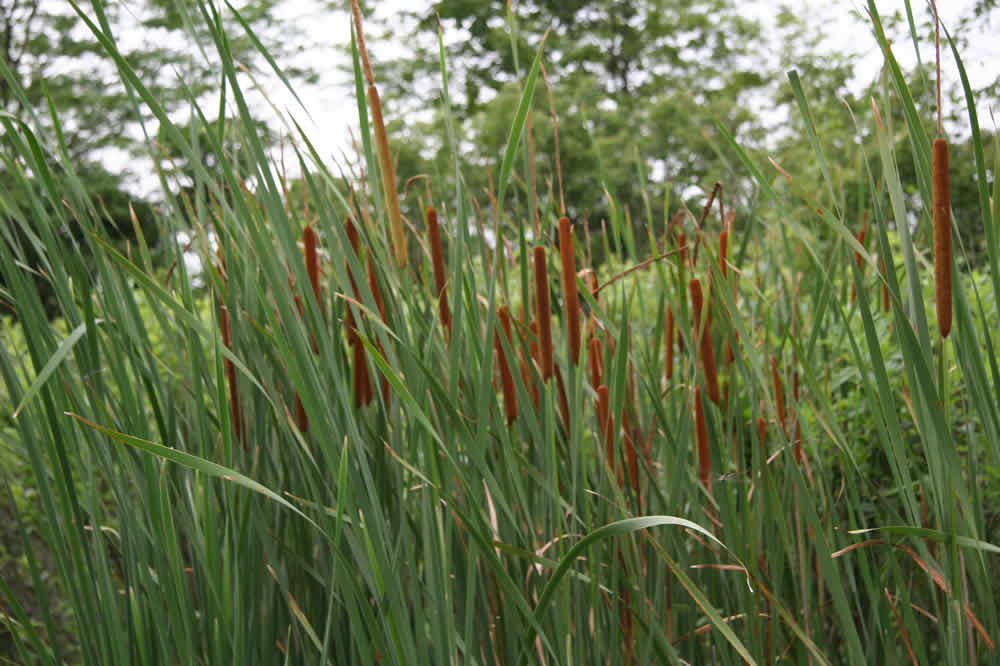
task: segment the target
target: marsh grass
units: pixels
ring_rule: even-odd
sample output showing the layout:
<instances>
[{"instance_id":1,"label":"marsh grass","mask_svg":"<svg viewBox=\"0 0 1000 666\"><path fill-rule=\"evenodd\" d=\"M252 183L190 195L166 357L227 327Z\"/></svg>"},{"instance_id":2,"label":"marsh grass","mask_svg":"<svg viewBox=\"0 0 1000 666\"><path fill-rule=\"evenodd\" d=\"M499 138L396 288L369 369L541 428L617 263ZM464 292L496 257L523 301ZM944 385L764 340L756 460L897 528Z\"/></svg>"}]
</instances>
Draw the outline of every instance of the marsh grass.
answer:
<instances>
[{"instance_id":1,"label":"marsh grass","mask_svg":"<svg viewBox=\"0 0 1000 666\"><path fill-rule=\"evenodd\" d=\"M260 141L213 5L196 5L222 57L221 78L251 163L224 162L216 173L195 164L197 200L180 201L163 171L163 229L179 230L179 211L189 205L205 270L196 288L177 245L114 247L101 236L98 212L54 137L7 117L0 119L16 152L3 156L5 168L25 185L26 208L0 198L5 214L39 254L33 266L22 242L5 233L0 267L24 342L0 347L4 391L15 408L4 433L34 472L37 521L17 518L37 599L24 599L1 580L2 614L22 663L146 664L745 663L989 663L998 633L995 516L984 500L1000 461L999 371L995 343L999 248L975 103L963 74L988 249L989 285L977 283L957 252L951 261L954 328L947 341L931 335L925 311L931 248L919 244L932 222L930 122L920 114L886 40L874 2L869 2L872 31L886 58L886 75L871 112L857 110L861 157L879 262L857 240L833 188L810 191L785 164L780 190L758 158L731 141L728 146L765 195L769 208L743 212L734 225L717 188L720 211L640 221L669 232L652 244L664 257L637 258L632 215L615 213L602 242L628 259L598 287L577 274L589 253L562 237L559 257L568 295L574 278L589 315L587 367L575 364L581 342L559 336L563 305L550 300L548 269L558 215L546 208L532 244L529 173L526 120L541 68L543 45L523 77L522 96L496 176L498 202L510 188L519 205L498 212L494 247L473 236L477 202L455 169L448 186L430 184L432 201L399 200L385 137L368 111L383 112L358 39L353 44L364 178L347 190L303 135L294 144L309 208L290 209L275 161ZM195 152L104 32L99 1L86 22L135 96L189 159ZM901 183L892 138L901 131L915 147L919 182ZM427 254L398 224L435 209ZM69 604L78 644L69 651L46 594ZM873 311L866 263L889 301L889 312ZM34 275L50 283L60 317L49 320ZM725 345L726 402L720 401L714 355ZM86 230L86 244L76 245L59 231L70 222ZM800 284L790 272L798 252L812 274ZM877 114L890 106L902 109L903 127ZM442 109L451 109L442 44ZM810 111L797 77L790 78L803 114ZM767 231L779 224L788 242L770 243ZM29 526L45 541L44 554L26 536ZM918 218L918 234L890 222ZM218 238L218 259L206 239L209 224ZM720 250L702 238L724 230ZM154 268L154 249L174 271ZM795 377L787 405L784 382Z\"/></svg>"}]
</instances>

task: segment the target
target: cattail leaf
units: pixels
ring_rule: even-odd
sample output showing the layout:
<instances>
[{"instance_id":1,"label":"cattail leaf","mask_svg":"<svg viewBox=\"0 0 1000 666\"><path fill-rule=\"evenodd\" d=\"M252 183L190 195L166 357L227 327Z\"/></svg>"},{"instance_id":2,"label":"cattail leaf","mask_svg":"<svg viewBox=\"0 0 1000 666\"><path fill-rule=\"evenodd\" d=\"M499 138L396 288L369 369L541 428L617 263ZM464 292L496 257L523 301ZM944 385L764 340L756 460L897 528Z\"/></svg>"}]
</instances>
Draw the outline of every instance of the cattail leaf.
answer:
<instances>
[{"instance_id":1,"label":"cattail leaf","mask_svg":"<svg viewBox=\"0 0 1000 666\"><path fill-rule=\"evenodd\" d=\"M208 475L230 481L262 495L294 512L326 536L325 531L310 518L276 492L232 469L178 449L170 447L114 430L93 422L75 413L66 411L66 415L72 417L85 425L127 445Z\"/></svg>"},{"instance_id":2,"label":"cattail leaf","mask_svg":"<svg viewBox=\"0 0 1000 666\"><path fill-rule=\"evenodd\" d=\"M498 183L497 206L502 207L511 172L521 141L520 141L531 105L538 80L547 33L543 37L537 51L536 57L525 81L522 94L508 138L498 177Z\"/></svg>"}]
</instances>

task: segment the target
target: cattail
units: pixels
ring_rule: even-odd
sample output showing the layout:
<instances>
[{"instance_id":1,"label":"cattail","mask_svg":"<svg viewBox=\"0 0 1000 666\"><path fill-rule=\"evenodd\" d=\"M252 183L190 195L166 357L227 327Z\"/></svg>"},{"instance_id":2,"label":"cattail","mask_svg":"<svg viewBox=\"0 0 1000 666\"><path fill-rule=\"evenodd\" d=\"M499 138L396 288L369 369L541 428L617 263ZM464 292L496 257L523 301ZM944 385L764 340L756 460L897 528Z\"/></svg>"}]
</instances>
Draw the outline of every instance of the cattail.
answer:
<instances>
[{"instance_id":1,"label":"cattail","mask_svg":"<svg viewBox=\"0 0 1000 666\"><path fill-rule=\"evenodd\" d=\"M238 440L243 445L244 451L247 451L246 437L244 432L235 365L228 357L224 362L224 367L230 394L230 405L232 426ZM219 308L221 333L223 345L232 351L232 337L231 324L228 307L220 303Z\"/></svg>"},{"instance_id":2,"label":"cattail","mask_svg":"<svg viewBox=\"0 0 1000 666\"><path fill-rule=\"evenodd\" d=\"M305 254L305 259L307 274L309 278L317 304L321 306L321 295L318 256L317 252L318 240L318 236L315 230L311 225L307 225L303 232L303 239Z\"/></svg>"},{"instance_id":3,"label":"cattail","mask_svg":"<svg viewBox=\"0 0 1000 666\"><path fill-rule=\"evenodd\" d=\"M559 245L562 268L562 276L570 356L570 360L575 366L578 362L581 345L580 316L580 309L576 278L576 270L572 228L570 221L566 216L559 219Z\"/></svg>"},{"instance_id":4,"label":"cattail","mask_svg":"<svg viewBox=\"0 0 1000 666\"><path fill-rule=\"evenodd\" d=\"M932 159L932 203L934 236L933 240L936 300L938 327L942 339L947 338L951 330L952 318L952 267L950 200L950 184L947 141L941 137L934 141Z\"/></svg>"},{"instance_id":5,"label":"cattail","mask_svg":"<svg viewBox=\"0 0 1000 666\"><path fill-rule=\"evenodd\" d=\"M447 297L445 268L440 233L436 211L435 207L428 207L426 213L427 228L430 245L436 293L439 300L439 314L442 325L450 336L452 332L452 320Z\"/></svg>"},{"instance_id":6,"label":"cattail","mask_svg":"<svg viewBox=\"0 0 1000 666\"><path fill-rule=\"evenodd\" d=\"M609 388L603 384L597 388L598 401L597 409L600 428L602 437L605 443L607 464L614 470L615 466L615 460L613 444L613 418L610 412Z\"/></svg>"},{"instance_id":7,"label":"cattail","mask_svg":"<svg viewBox=\"0 0 1000 666\"><path fill-rule=\"evenodd\" d=\"M686 237L684 233L677 233L677 246L681 270L683 271L688 264L688 247Z\"/></svg>"},{"instance_id":8,"label":"cattail","mask_svg":"<svg viewBox=\"0 0 1000 666\"><path fill-rule=\"evenodd\" d=\"M370 402L371 396L370 379L367 367L365 348L359 339L352 347L353 377L353 385L355 400L355 407L360 408L365 406Z\"/></svg>"},{"instance_id":9,"label":"cattail","mask_svg":"<svg viewBox=\"0 0 1000 666\"><path fill-rule=\"evenodd\" d=\"M384 122L380 97L374 84L370 84L367 89L368 100L372 115L372 126L375 134L377 153L386 205L389 217L391 238L396 262L401 268L408 263L408 250L396 185L396 177Z\"/></svg>"},{"instance_id":10,"label":"cattail","mask_svg":"<svg viewBox=\"0 0 1000 666\"><path fill-rule=\"evenodd\" d=\"M541 360L540 367L543 382L547 382L553 373L553 349L551 329L551 318L548 276L547 272L546 253L544 246L536 246L534 250L534 267L537 319L539 326L539 347Z\"/></svg>"},{"instance_id":11,"label":"cattail","mask_svg":"<svg viewBox=\"0 0 1000 666\"><path fill-rule=\"evenodd\" d=\"M360 338L359 334L350 305L348 305L346 321L348 341L352 348L353 372L353 384L355 399L355 406L359 408L368 405L372 398L372 393L367 365L365 348ZM345 231L354 253L358 256L360 240L358 232L349 216L345 222ZM347 271L355 300L360 301L360 290L348 262Z\"/></svg>"},{"instance_id":12,"label":"cattail","mask_svg":"<svg viewBox=\"0 0 1000 666\"><path fill-rule=\"evenodd\" d=\"M701 330L701 335L699 339L697 333L702 321L703 299L700 281L694 277L689 283L696 337L698 341L700 357L702 362L704 376L709 399L717 405L721 405L721 400L718 381L717 370L709 327L710 323L710 305L704 304L705 310L704 325Z\"/></svg>"},{"instance_id":13,"label":"cattail","mask_svg":"<svg viewBox=\"0 0 1000 666\"><path fill-rule=\"evenodd\" d=\"M603 357L601 341L597 338L592 338L589 343L589 363L591 374L591 384L595 391L601 384L603 380Z\"/></svg>"},{"instance_id":14,"label":"cattail","mask_svg":"<svg viewBox=\"0 0 1000 666\"><path fill-rule=\"evenodd\" d=\"M495 335L495 344L501 378L501 383L504 399L504 407L507 424L510 425L517 417L517 402L515 388L506 353L500 338L500 330L496 330ZM509 309L505 304L498 309L498 316L501 328L508 344L512 349L512 333Z\"/></svg>"},{"instance_id":15,"label":"cattail","mask_svg":"<svg viewBox=\"0 0 1000 666\"><path fill-rule=\"evenodd\" d=\"M728 240L729 232L726 230L722 230L719 235L719 246L720 268L723 278L726 278L728 274Z\"/></svg>"},{"instance_id":16,"label":"cattail","mask_svg":"<svg viewBox=\"0 0 1000 666\"><path fill-rule=\"evenodd\" d=\"M867 230L863 228L857 232L856 237L857 242L863 247L865 242ZM863 258L860 252L856 250L854 254L855 263L860 272L863 270ZM856 284L852 284L851 293L851 305L856 301Z\"/></svg>"},{"instance_id":17,"label":"cattail","mask_svg":"<svg viewBox=\"0 0 1000 666\"><path fill-rule=\"evenodd\" d=\"M772 379L774 392L777 417L783 433L787 434L785 403L784 390L779 373L779 366L777 357L772 354L771 361Z\"/></svg>"},{"instance_id":18,"label":"cattail","mask_svg":"<svg viewBox=\"0 0 1000 666\"><path fill-rule=\"evenodd\" d=\"M673 376L675 327L674 316L671 308L668 304L666 314L665 337L665 367L666 377L669 381Z\"/></svg>"},{"instance_id":19,"label":"cattail","mask_svg":"<svg viewBox=\"0 0 1000 666\"><path fill-rule=\"evenodd\" d=\"M701 388L696 385L694 395L696 428L697 456L699 476L700 481L711 496L712 493L711 463L706 422L703 403L701 397Z\"/></svg>"},{"instance_id":20,"label":"cattail","mask_svg":"<svg viewBox=\"0 0 1000 666\"><path fill-rule=\"evenodd\" d=\"M359 249L359 234L352 220L349 216L345 221L345 232L354 252L356 257ZM349 344L353 344L357 337L357 331L354 324L354 319L353 312L350 305L347 306L346 324ZM348 275L352 290L355 299L360 301L360 296L358 287L349 262L346 262Z\"/></svg>"}]
</instances>

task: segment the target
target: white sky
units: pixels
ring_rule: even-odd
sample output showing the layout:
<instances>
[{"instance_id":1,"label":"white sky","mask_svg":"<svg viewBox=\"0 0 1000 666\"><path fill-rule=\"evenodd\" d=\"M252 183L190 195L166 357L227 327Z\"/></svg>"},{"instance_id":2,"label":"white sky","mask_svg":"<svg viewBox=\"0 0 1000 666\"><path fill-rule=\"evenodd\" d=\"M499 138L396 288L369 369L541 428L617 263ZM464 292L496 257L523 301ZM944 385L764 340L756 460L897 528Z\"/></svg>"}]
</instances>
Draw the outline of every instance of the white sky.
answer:
<instances>
[{"instance_id":1,"label":"white sky","mask_svg":"<svg viewBox=\"0 0 1000 666\"><path fill-rule=\"evenodd\" d=\"M783 3L776 0L744 0L741 5L747 13L760 19L766 31L779 4L789 4L815 26L820 26L819 32L824 36L819 45L820 50L838 50L858 53L860 57L857 65L858 79L868 81L878 73L882 58L868 30L850 17L851 10L864 11L865 0L787 0ZM291 111L303 126L322 155L337 158L350 148L348 127L356 126L356 102L343 85L344 78L336 74L326 74L320 66L323 85L296 89L315 122L310 123L289 93L272 97L277 106ZM282 7L282 13L293 27L290 33L298 31L316 42L334 44L348 42L350 34L346 16L341 13L336 21L318 19L310 0L288 0ZM992 40L977 40L976 51L963 57L974 86L995 77L1000 66L1000 50ZM973 0L939 0L939 11L945 26L955 26L959 16L973 4ZM380 16L390 18L402 9L428 5L427 0L379 0L376 10ZM387 59L405 53L399 45L370 38L368 45L374 59ZM880 14L885 16L897 10L904 12L904 0L877 0ZM916 62L908 40L896 49L896 57L905 67ZM926 20L930 10L921 0L911 0L918 23ZM346 57L334 49L319 54L319 59L330 58L333 72L337 61L346 62ZM943 50L942 61L946 77L951 64L950 56ZM307 64L317 68L315 55ZM271 89L276 92L282 87L279 82ZM982 123L990 116L980 113Z\"/></svg>"}]
</instances>

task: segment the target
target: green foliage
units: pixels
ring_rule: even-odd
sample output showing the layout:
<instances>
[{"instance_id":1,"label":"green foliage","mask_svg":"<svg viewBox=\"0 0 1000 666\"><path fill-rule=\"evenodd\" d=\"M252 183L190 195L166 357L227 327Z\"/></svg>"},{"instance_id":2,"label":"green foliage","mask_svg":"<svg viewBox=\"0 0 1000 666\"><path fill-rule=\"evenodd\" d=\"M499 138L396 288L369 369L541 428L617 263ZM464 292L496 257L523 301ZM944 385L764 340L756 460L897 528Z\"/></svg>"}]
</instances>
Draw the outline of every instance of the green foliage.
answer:
<instances>
[{"instance_id":1,"label":"green foliage","mask_svg":"<svg viewBox=\"0 0 1000 666\"><path fill-rule=\"evenodd\" d=\"M930 129L920 95L895 61L873 2L870 28L888 60L874 102L849 100L857 141L837 138L851 124L813 96L841 78L804 67L785 90L801 116L774 167L719 122L717 151L749 184L722 276L715 216L684 213L690 264L674 253L652 255L628 199L611 191L607 234L575 225L575 267L597 270L600 293L579 282L602 363L571 360L560 278L550 278L556 378L544 382L532 356L534 244L542 245L550 276L562 276L549 193L535 239L522 130L548 131L527 106L545 96L535 75L495 97L499 115L515 119L490 170L514 194L495 221L477 203L445 86L438 121L449 135L426 187L411 184L407 213L414 233L425 204L441 211L452 327L442 323L427 244L409 236L412 263L403 269L393 261L376 164L368 153L362 176L343 179L297 136L301 180L284 183L247 105L232 58L220 57L221 74L240 114L218 125L200 115L180 126L91 16L83 20L183 162L195 216L162 216L164 268L155 266L141 242L122 251L111 240L85 180L71 164L49 162L59 143L42 123L8 124L9 164L21 164L34 227L0 245L0 277L18 322L2 328L3 450L15 473L2 477L18 536L0 541L2 616L18 662L47 664L578 663L989 663L1000 628L995 575L1000 434L996 325L1000 304L994 182L986 181L986 159L998 159L971 112L968 150L975 161L975 202L955 201L987 231L980 261L959 250L954 260L955 325L948 341L938 339L927 233ZM315 297L300 241L307 225L319 235L319 298ZM192 221L201 275L190 275L175 233ZM693 404L709 387L705 355L716 356L725 401ZM644 211L670 207L649 176L633 184ZM664 375L666 307L676 318L673 375ZM695 321L687 281L699 278L711 315ZM512 395L501 388L498 346L514 364ZM220 21L200 27L222 55L229 36ZM870 210L869 241L855 241L858 210ZM601 136L583 123L576 137L568 105L568 142ZM512 337L497 333L501 305L513 312ZM360 236L356 253L343 223L352 218ZM9 583L8 570L31 577L31 585ZM368 106L359 99L360 126L368 128ZM613 427L598 415L605 395ZM82 233L63 233L70 218Z\"/></svg>"}]
</instances>

